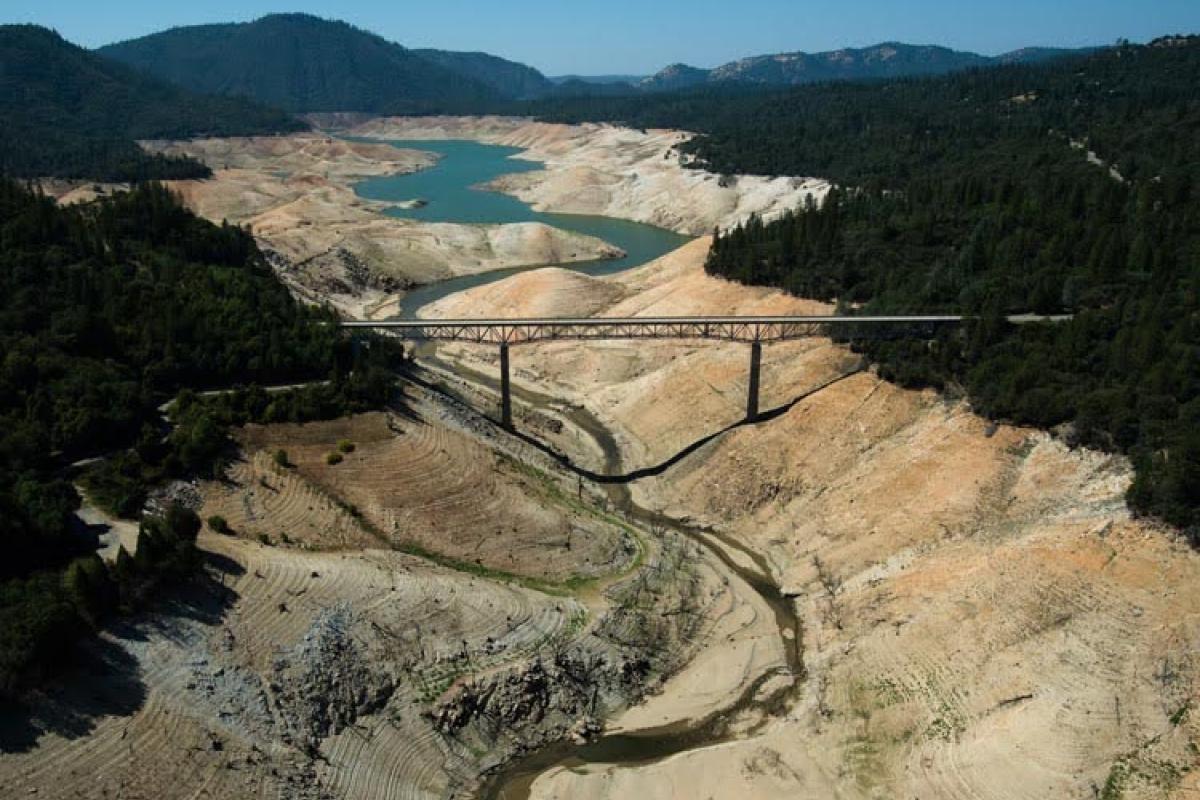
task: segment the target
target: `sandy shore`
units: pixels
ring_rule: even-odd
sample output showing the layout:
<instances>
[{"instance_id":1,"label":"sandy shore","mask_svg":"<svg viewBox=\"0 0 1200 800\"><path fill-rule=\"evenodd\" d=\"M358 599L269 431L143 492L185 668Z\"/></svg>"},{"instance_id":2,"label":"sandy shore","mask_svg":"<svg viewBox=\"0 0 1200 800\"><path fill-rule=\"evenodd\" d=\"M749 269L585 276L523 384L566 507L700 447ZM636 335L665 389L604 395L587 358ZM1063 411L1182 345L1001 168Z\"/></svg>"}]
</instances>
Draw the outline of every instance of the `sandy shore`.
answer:
<instances>
[{"instance_id":1,"label":"sandy shore","mask_svg":"<svg viewBox=\"0 0 1200 800\"><path fill-rule=\"evenodd\" d=\"M205 218L248 226L271 256L280 274L299 294L314 301L330 302L353 317L366 317L382 309L384 313L407 288L449 278L510 267L578 262L620 256L621 250L601 240L537 223L505 225L432 224L386 216L382 213L390 204L365 200L353 192L353 184L367 177L408 173L431 166L436 160L433 154L381 144L349 142L319 134L298 134L289 136L143 143L151 151L192 156L214 168L214 178L202 181L178 181L171 184L189 206Z\"/></svg>"},{"instance_id":2,"label":"sandy shore","mask_svg":"<svg viewBox=\"0 0 1200 800\"><path fill-rule=\"evenodd\" d=\"M677 147L693 135L685 132L662 130L640 131L606 125L566 125L539 123L521 118L497 117L433 117L425 118L381 118L360 122L349 129L354 135L374 138L469 139L526 149L520 157L545 163L543 170L506 176L492 182L491 187L514 195L540 211L602 215L634 220L697 236L744 221L752 213L768 219L801 206L808 196L820 201L830 186L824 179L797 177L722 176L686 167Z\"/></svg>"}]
</instances>

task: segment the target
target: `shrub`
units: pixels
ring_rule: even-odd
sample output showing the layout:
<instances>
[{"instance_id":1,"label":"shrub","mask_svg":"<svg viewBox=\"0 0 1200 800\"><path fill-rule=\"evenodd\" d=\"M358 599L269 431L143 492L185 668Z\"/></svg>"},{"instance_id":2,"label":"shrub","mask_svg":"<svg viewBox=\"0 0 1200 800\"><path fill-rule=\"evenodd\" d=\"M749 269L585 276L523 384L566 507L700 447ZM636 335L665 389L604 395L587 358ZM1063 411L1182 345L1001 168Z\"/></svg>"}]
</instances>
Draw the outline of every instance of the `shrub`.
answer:
<instances>
[{"instance_id":1,"label":"shrub","mask_svg":"<svg viewBox=\"0 0 1200 800\"><path fill-rule=\"evenodd\" d=\"M208 517L207 522L211 530L217 533L228 535L232 534L233 532L225 518L219 515L213 515Z\"/></svg>"},{"instance_id":2,"label":"shrub","mask_svg":"<svg viewBox=\"0 0 1200 800\"><path fill-rule=\"evenodd\" d=\"M66 596L75 608L77 614L95 629L100 623L108 614L116 609L118 601L117 589L103 561L96 554L74 560L68 567L63 576L63 588Z\"/></svg>"},{"instance_id":3,"label":"shrub","mask_svg":"<svg viewBox=\"0 0 1200 800\"><path fill-rule=\"evenodd\" d=\"M338 442L337 448L340 452L346 454L354 452L356 448L355 443L347 439L343 439Z\"/></svg>"},{"instance_id":4,"label":"shrub","mask_svg":"<svg viewBox=\"0 0 1200 800\"><path fill-rule=\"evenodd\" d=\"M343 457L341 453L337 452L331 452L326 455L326 463L332 466L342 463Z\"/></svg>"},{"instance_id":5,"label":"shrub","mask_svg":"<svg viewBox=\"0 0 1200 800\"><path fill-rule=\"evenodd\" d=\"M84 626L63 586L62 578L54 572L39 572L27 578L0 582L0 696L15 699L22 696L21 688L29 682L35 682L52 672L68 655L72 645Z\"/></svg>"},{"instance_id":6,"label":"shrub","mask_svg":"<svg viewBox=\"0 0 1200 800\"><path fill-rule=\"evenodd\" d=\"M288 468L292 466L287 451L281 448L276 451L274 455L274 460L277 465L284 468Z\"/></svg>"},{"instance_id":7,"label":"shrub","mask_svg":"<svg viewBox=\"0 0 1200 800\"><path fill-rule=\"evenodd\" d=\"M144 474L145 466L142 460L135 452L125 452L96 463L81 476L81 482L87 491L89 498L101 508L123 519L137 519L146 498Z\"/></svg>"},{"instance_id":8,"label":"shrub","mask_svg":"<svg viewBox=\"0 0 1200 800\"><path fill-rule=\"evenodd\" d=\"M162 517L144 517L140 527L137 551L134 557L135 564L140 572L149 577L151 584L163 576L185 577L199 564L200 556L194 545L201 526L201 520L192 510L173 503Z\"/></svg>"}]
</instances>

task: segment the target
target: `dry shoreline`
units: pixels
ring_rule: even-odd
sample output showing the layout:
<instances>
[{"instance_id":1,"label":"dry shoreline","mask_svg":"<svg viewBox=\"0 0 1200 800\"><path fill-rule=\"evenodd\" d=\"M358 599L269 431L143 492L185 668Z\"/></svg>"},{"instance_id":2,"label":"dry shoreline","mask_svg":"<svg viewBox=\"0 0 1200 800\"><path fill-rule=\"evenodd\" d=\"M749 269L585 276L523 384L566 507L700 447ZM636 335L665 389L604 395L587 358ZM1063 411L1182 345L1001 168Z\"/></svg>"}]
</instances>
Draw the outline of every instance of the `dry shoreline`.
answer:
<instances>
[{"instance_id":1,"label":"dry shoreline","mask_svg":"<svg viewBox=\"0 0 1200 800\"><path fill-rule=\"evenodd\" d=\"M1130 517L1122 499L1132 473L1124 459L1065 446L1044 433L986 423L962 403L898 388L859 368L857 357L829 341L815 339L770 346L764 353L763 407L793 406L769 423L733 428L630 491L638 506L717 531L723 556L763 571L793 600L801 625L804 679L781 713L735 715L726 741L639 765L575 764L554 768L530 781L533 798L744 798L976 800L1186 798L1200 791L1200 557L1169 532ZM528 479L504 466L485 479L473 473L491 450L554 472L538 452L434 403L427 428L399 420L391 433L358 420L364 461L339 474L320 459L345 431L335 426L291 432L304 468L284 480L253 447L232 488L207 486L205 498L248 530L295 529L297 543L279 548L209 536L204 545L244 570L226 578L240 598L217 623L164 621L141 642L121 640L150 689L143 707L110 715L81 737L46 732L35 751L0 758L4 785L65 797L120 774L150 796L302 794L400 798L460 795L516 749L479 760L503 736L468 709L482 707L499 718L521 704L502 677L543 679L496 657L488 637L499 627L515 652L560 652L562 637L644 634L634 622L579 623L578 606L385 551L304 552L323 535L340 547L367 547L353 515L328 497L340 491L377 527L402 518L425 545L453 536L449 554L501 568L516 552L545 555L544 575L586 572L617 549L563 546L566 510L521 509L516 530L478 537L499 513L472 516L472 487L498 481L488 498L530 498ZM626 469L657 464L741 418L748 353L740 345L678 342L557 342L513 349L518 426L590 470L605 469L610 454L577 424L582 417L602 428ZM620 214L703 232L752 210L775 214L786 205L782 184L755 178L725 188L670 163L671 134L456 118L369 122L354 130L381 136L460 136L528 147L548 168L504 182L504 189L550 209ZM667 648L678 661L641 706L621 707L622 686L605 682L611 703L597 718L569 694L547 701L555 724L608 722L610 730L644 731L706 717L778 667L778 646L759 602L730 577L728 565L667 532L642 573L664 606L699 608L692 650ZM349 603L362 642L425 676L425 683L324 738L318 768L270 737L267 716L225 714L233 679L343 625L316 612ZM449 297L422 311L429 316L523 316L819 313L827 307L767 289L733 285L704 274L705 239L644 267L601 280L558 269L535 270ZM354 200L318 178L280 230L299 230L314 204L350 217ZM437 358L487 376L496 374L495 349L443 344ZM257 179L230 177L217 195L189 202L271 204L278 198L246 194ZM435 529L438 488L457 487L444 532ZM482 408L493 398L486 379L455 384ZM430 700L432 694L453 736L419 721ZM573 662L547 680L567 684L589 667ZM272 159L324 157L254 153L256 177ZM550 735L535 727L520 746L535 747ZM690 199L672 206L641 187ZM330 157L349 166L364 150ZM216 693L196 698L187 680ZM409 651L425 638L435 653ZM653 636L635 640L649 654Z\"/></svg>"},{"instance_id":2,"label":"dry shoreline","mask_svg":"<svg viewBox=\"0 0 1200 800\"><path fill-rule=\"evenodd\" d=\"M538 223L499 225L428 223L387 216L381 212L393 204L367 200L354 193L353 184L367 177L410 173L437 163L434 154L377 143L343 141L316 132L289 136L143 143L150 151L193 156L215 169L210 180L171 182L188 206L205 218L248 225L272 260L280 277L300 296L309 301L330 303L351 317L364 318L386 312L408 288L460 276L506 268L592 261L622 256L621 250L601 240Z\"/></svg>"},{"instance_id":3,"label":"dry shoreline","mask_svg":"<svg viewBox=\"0 0 1200 800\"><path fill-rule=\"evenodd\" d=\"M517 157L545 163L543 170L499 177L485 188L512 194L539 211L607 216L647 223L688 235L700 235L744 221L753 213L768 219L826 194L829 183L816 179L719 176L686 167L676 147L691 135L673 131L639 131L595 125L549 125L518 118L360 118L354 115L313 115L317 125L379 142L342 140L317 132L286 136L142 142L151 152L194 157L214 169L212 180L172 182L188 206L207 219L248 225L283 279L304 301L330 304L353 318L385 317L394 313L403 294L414 286L506 268L587 262L622 256L621 251L609 243L539 223L484 225L420 222L381 215L390 204L361 199L352 189L353 183L368 177L413 172L436 163L434 154L394 147L381 141L395 138L468 139L523 148ZM65 202L85 201L97 195L92 186L46 183Z\"/></svg>"},{"instance_id":4,"label":"dry shoreline","mask_svg":"<svg viewBox=\"0 0 1200 800\"><path fill-rule=\"evenodd\" d=\"M410 386L407 408L326 423L248 428L239 435L245 455L222 480L175 488L175 497L228 520L232 535L201 534L208 565L195 585L182 588L167 609L134 619L96 642L97 665L31 697L29 742L11 749L6 725L0 780L14 791L44 797L106 796L191 797L202 791L216 797L449 797L475 793L480 775L520 753L567 737L589 735L599 721L657 685L700 647L748 634L760 620L752 600L716 559L678 535L648 536L564 492L575 483L534 450L437 397ZM340 465L327 465L324 454L346 438L357 444ZM269 455L286 443L294 466L281 469ZM438 539L422 540L426 517L441 520ZM446 561L403 553L412 541ZM115 706L83 701L87 693L121 699ZM79 718L68 725L59 715L74 709Z\"/></svg>"},{"instance_id":5,"label":"dry shoreline","mask_svg":"<svg viewBox=\"0 0 1200 800\"><path fill-rule=\"evenodd\" d=\"M632 489L639 505L712 527L764 559L786 594L797 596L803 625L806 681L792 708L733 742L687 751L644 766L586 764L552 769L532 783L532 798L568 798L708 796L726 798L1025 797L1088 798L1103 787L1123 798L1182 797L1200 788L1200 726L1187 709L1200 688L1200 558L1170 532L1131 518L1122 500L1132 472L1124 459L1065 446L1044 433L990 424L932 393L905 391L864 372L829 385L768 424L737 428ZM628 466L655 464L701 436L735 421L743 408L745 348L715 344L606 342L529 344L514 352L514 377L519 386L586 409L611 431ZM771 291L737 286L704 275L702 240L647 267L610 278L581 280L539 270L447 298L423 310L424 315L524 314L523 298L537 298L538 311L561 314L802 313L813 307ZM765 407L778 405L850 367L843 349L812 339L766 349ZM439 356L487 374L495 369L488 349L442 345ZM704 684L699 662L672 679L676 687ZM548 439L572 455L572 436Z\"/></svg>"},{"instance_id":6,"label":"dry shoreline","mask_svg":"<svg viewBox=\"0 0 1200 800\"><path fill-rule=\"evenodd\" d=\"M358 122L344 129L347 134L377 139L468 139L523 149L517 157L544 163L544 169L501 177L488 187L514 195L539 211L609 216L646 223L697 237L742 222L753 213L768 220L801 206L808 196L819 202L829 190L829 182L817 178L795 177L720 176L687 166L677 148L693 134L666 130L639 131L599 124L563 125L510 117L430 117L422 118L379 118ZM339 120L317 117L317 121L336 125Z\"/></svg>"}]
</instances>

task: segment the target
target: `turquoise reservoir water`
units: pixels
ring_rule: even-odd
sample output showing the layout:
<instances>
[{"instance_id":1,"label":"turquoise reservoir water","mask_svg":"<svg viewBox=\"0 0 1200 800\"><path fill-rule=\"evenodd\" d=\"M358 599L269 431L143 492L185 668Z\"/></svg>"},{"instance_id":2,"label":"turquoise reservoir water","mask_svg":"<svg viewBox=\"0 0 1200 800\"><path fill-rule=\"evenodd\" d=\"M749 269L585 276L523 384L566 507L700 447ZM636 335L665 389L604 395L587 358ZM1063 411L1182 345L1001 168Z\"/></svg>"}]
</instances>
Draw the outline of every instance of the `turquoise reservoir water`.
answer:
<instances>
[{"instance_id":1,"label":"turquoise reservoir water","mask_svg":"<svg viewBox=\"0 0 1200 800\"><path fill-rule=\"evenodd\" d=\"M431 222L482 223L540 222L566 230L597 237L626 251L625 258L561 265L591 275L613 274L651 261L683 245L689 238L655 226L607 217L537 212L518 199L502 194L474 188L502 175L540 170L540 163L512 158L520 149L463 141L400 140L388 142L394 146L438 153L442 157L434 167L413 174L373 178L358 183L354 189L363 197L392 203L420 199L427 204L419 209L389 208L386 214ZM407 294L401 304L400 317L412 317L421 306L457 291L489 283L532 267L522 267L451 279L420 287Z\"/></svg>"}]
</instances>

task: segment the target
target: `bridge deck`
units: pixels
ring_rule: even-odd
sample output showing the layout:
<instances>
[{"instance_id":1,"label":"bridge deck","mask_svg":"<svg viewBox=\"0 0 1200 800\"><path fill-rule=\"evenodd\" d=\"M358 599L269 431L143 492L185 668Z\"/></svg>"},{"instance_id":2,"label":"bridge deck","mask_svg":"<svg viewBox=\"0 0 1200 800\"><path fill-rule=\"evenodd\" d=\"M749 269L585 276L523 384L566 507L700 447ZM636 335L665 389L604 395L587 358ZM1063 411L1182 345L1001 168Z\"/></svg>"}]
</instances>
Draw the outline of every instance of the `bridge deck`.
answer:
<instances>
[{"instance_id":1,"label":"bridge deck","mask_svg":"<svg viewBox=\"0 0 1200 800\"><path fill-rule=\"evenodd\" d=\"M752 316L589 318L449 319L375 321L349 321L341 323L342 327L385 330L407 339L463 341L499 344L512 344L559 339L615 339L684 338L750 342L767 342L828 335L837 331L863 336L928 334L934 329L961 324L967 317L955 315L921 315L913 316Z\"/></svg>"},{"instance_id":2,"label":"bridge deck","mask_svg":"<svg viewBox=\"0 0 1200 800\"><path fill-rule=\"evenodd\" d=\"M592 318L445 319L341 322L342 328L387 330L404 339L459 341L496 344L500 346L501 396L501 424L510 430L513 426L510 380L509 345L539 341L577 339L707 339L751 343L751 352L746 419L757 420L762 344L808 337L843 334L853 338L886 337L927 337L942 328L959 325L971 318L957 315L880 316L831 316L751 316ZM1018 324L1060 320L1065 317L1041 317L1034 315L1008 316L1009 323Z\"/></svg>"}]
</instances>

